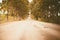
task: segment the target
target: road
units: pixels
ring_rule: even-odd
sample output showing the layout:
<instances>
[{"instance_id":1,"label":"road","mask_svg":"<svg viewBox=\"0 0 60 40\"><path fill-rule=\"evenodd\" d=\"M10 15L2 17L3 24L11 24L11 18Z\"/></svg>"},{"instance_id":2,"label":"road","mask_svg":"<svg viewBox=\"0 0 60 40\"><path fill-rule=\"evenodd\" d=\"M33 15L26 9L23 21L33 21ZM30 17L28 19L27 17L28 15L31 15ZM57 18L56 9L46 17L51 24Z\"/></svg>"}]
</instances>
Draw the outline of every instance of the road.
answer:
<instances>
[{"instance_id":1,"label":"road","mask_svg":"<svg viewBox=\"0 0 60 40\"><path fill-rule=\"evenodd\" d=\"M60 40L60 25L56 24L49 23L41 22L33 20L24 20L26 21L21 21L9 22L1 24L0 25L0 40Z\"/></svg>"}]
</instances>

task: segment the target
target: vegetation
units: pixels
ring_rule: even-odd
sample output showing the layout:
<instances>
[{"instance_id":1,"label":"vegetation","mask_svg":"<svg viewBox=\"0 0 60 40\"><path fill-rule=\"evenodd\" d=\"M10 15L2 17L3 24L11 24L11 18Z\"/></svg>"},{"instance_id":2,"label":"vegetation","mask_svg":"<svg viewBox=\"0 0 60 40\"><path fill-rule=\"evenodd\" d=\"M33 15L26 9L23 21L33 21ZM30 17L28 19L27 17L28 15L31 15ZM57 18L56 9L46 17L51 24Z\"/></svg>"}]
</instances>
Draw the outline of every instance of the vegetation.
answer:
<instances>
[{"instance_id":1,"label":"vegetation","mask_svg":"<svg viewBox=\"0 0 60 40\"><path fill-rule=\"evenodd\" d=\"M28 13L28 1L26 0L8 0L7 4L8 2L8 11L9 9L11 13L12 10L13 12L12 11L13 15L16 13L18 13L15 15L18 15L21 19L21 17L24 18Z\"/></svg>"},{"instance_id":2,"label":"vegetation","mask_svg":"<svg viewBox=\"0 0 60 40\"><path fill-rule=\"evenodd\" d=\"M1 4L0 2L0 22L2 20L6 20L4 19L8 20L12 19L13 20L17 20L18 19L19 20L27 18L29 10L30 8L31 10L31 14L32 18L36 19L36 20L50 22L55 23L59 23L60 25L60 0L34 0L31 2L31 6L28 2L28 0L3 0Z\"/></svg>"},{"instance_id":3,"label":"vegetation","mask_svg":"<svg viewBox=\"0 0 60 40\"><path fill-rule=\"evenodd\" d=\"M0 13L0 20L5 20L6 19L6 20L10 20L12 18L12 20L14 20L18 18L18 20L25 19L28 16L28 1L27 0L2 0L2 3L0 3L0 6L1 8L0 8L0 11L1 13ZM2 16L4 16L2 17ZM4 18L3 18L4 17Z\"/></svg>"},{"instance_id":4,"label":"vegetation","mask_svg":"<svg viewBox=\"0 0 60 40\"><path fill-rule=\"evenodd\" d=\"M42 19L41 20L43 21L56 23L60 23L60 0L41 0L38 2L37 0L36 4L35 3L34 1L32 4L34 3L35 5L33 6L32 7L32 13L36 20ZM36 0L35 0L35 1L36 1Z\"/></svg>"}]
</instances>

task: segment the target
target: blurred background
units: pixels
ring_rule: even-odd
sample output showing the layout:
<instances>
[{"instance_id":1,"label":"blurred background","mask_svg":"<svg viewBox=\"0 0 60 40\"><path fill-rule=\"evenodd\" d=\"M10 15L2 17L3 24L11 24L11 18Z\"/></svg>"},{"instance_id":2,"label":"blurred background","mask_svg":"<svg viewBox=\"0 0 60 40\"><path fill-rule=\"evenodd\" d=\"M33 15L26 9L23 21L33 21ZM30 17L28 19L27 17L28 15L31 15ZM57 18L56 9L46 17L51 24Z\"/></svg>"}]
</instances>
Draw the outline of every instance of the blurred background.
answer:
<instances>
[{"instance_id":1,"label":"blurred background","mask_svg":"<svg viewBox=\"0 0 60 40\"><path fill-rule=\"evenodd\" d=\"M60 0L34 0L30 3L29 4L28 0L0 0L0 23L2 23L12 21L19 21L27 19L27 18L29 14L29 8L31 11L31 18L38 21L42 21L47 22L60 24Z\"/></svg>"}]
</instances>

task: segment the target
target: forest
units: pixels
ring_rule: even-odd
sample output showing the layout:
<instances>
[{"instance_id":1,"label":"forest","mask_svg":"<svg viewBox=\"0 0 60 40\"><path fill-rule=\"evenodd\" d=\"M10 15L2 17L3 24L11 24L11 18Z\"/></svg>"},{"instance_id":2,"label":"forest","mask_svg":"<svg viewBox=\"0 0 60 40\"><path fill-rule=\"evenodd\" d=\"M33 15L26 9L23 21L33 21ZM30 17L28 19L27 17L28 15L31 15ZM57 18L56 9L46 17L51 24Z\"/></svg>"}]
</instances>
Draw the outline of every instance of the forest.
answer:
<instances>
[{"instance_id":1,"label":"forest","mask_svg":"<svg viewBox=\"0 0 60 40\"><path fill-rule=\"evenodd\" d=\"M60 0L34 0L29 4L28 0L2 0L2 3L0 3L0 24L1 22L14 21L19 21L17 20L21 21L19 20L24 20L28 17L29 13L28 13L30 8L31 12L31 16L34 20L47 22L60 24Z\"/></svg>"}]
</instances>

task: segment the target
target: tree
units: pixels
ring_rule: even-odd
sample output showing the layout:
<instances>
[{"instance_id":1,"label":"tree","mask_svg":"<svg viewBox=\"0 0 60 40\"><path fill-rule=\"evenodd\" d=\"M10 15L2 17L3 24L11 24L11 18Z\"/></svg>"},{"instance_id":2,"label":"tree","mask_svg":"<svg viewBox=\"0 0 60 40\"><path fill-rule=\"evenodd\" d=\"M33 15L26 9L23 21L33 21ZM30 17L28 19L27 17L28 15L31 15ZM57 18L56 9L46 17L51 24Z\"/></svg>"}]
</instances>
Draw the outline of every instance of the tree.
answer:
<instances>
[{"instance_id":1,"label":"tree","mask_svg":"<svg viewBox=\"0 0 60 40\"><path fill-rule=\"evenodd\" d=\"M28 15L28 1L26 0L9 0L7 1L8 5L8 9L9 13L11 10L11 8L14 12L12 12L13 14L17 13L18 16L22 18L23 18L27 17L25 16ZM13 10L13 9L14 9L15 10Z\"/></svg>"},{"instance_id":2,"label":"tree","mask_svg":"<svg viewBox=\"0 0 60 40\"><path fill-rule=\"evenodd\" d=\"M38 3L38 0L37 1L37 2L33 4L36 4L31 7L33 7L32 10L32 15L34 15L34 16L38 21L38 17L39 18L43 19L43 21L52 22L56 23L60 23L59 19L60 21L60 16L57 14L60 14L60 0L40 0Z\"/></svg>"}]
</instances>

